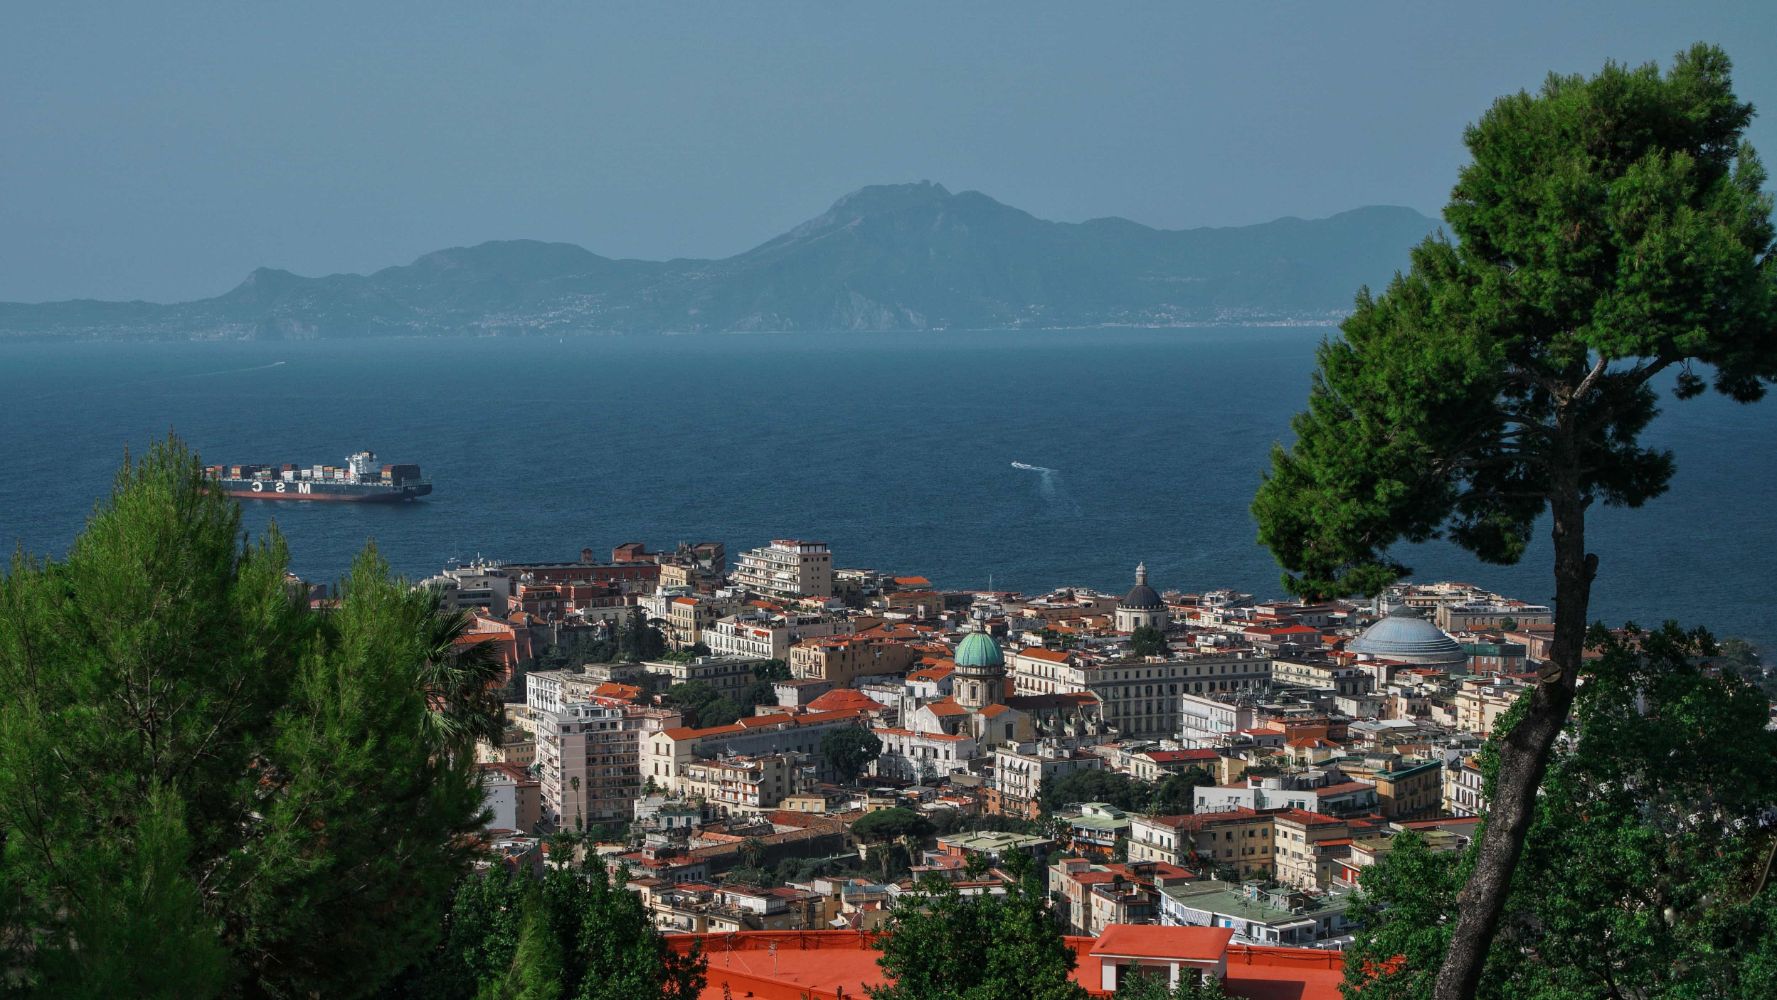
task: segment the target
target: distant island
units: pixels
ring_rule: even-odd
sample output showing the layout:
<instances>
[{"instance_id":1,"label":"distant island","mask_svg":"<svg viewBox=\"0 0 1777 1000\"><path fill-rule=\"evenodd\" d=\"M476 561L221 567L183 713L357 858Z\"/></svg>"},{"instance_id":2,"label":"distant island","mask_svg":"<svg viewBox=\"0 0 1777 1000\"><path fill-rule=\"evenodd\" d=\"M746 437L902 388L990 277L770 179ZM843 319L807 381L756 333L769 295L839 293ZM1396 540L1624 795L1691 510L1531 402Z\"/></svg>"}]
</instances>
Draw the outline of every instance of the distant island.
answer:
<instances>
[{"instance_id":1,"label":"distant island","mask_svg":"<svg viewBox=\"0 0 1777 1000\"><path fill-rule=\"evenodd\" d=\"M385 336L770 331L863 331L1223 324L1327 323L1344 315L1360 285L1380 286L1407 263L1409 249L1439 224L1411 208L1367 206L1320 220L1289 218L1244 227L1159 230L1116 217L1069 224L1042 220L975 191L952 193L935 182L867 187L839 199L827 212L749 251L720 260L647 261L606 258L571 244L517 240L442 250L368 275L340 274L311 278L260 267L233 290L214 298L175 304L81 300L37 304L0 303L0 339L305 339Z\"/></svg>"}]
</instances>

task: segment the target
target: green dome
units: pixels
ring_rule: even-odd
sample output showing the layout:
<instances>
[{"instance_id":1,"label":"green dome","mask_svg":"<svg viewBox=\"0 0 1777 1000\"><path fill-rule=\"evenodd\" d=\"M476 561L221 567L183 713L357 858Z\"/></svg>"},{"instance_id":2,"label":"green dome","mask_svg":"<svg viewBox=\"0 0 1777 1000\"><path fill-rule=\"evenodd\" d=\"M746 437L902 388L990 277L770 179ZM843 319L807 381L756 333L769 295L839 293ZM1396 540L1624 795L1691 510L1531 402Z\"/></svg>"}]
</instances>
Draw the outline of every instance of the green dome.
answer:
<instances>
[{"instance_id":1,"label":"green dome","mask_svg":"<svg viewBox=\"0 0 1777 1000\"><path fill-rule=\"evenodd\" d=\"M1000 648L993 638L984 632L971 632L959 643L953 660L958 667L989 668L1000 668L1004 666L1004 657Z\"/></svg>"}]
</instances>

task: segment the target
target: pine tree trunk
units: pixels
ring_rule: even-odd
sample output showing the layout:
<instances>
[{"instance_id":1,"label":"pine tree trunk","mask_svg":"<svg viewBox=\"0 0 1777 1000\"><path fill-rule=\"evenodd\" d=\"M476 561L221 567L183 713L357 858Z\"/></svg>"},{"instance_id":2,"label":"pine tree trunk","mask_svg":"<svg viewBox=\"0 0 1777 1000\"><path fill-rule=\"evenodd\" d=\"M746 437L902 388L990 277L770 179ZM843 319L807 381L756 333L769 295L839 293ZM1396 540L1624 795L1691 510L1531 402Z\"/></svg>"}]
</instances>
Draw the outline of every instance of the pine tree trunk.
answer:
<instances>
[{"instance_id":1,"label":"pine tree trunk","mask_svg":"<svg viewBox=\"0 0 1777 1000\"><path fill-rule=\"evenodd\" d=\"M1567 483L1551 499L1556 582L1555 619L1549 661L1544 665L1525 716L1499 743L1499 768L1473 872L1458 898L1458 915L1451 942L1434 987L1435 1000L1467 1000L1475 996L1534 814L1538 789L1547 769L1553 746L1571 711L1587 631L1589 592L1596 570L1596 557L1585 552L1584 523L1586 504L1575 483Z\"/></svg>"}]
</instances>

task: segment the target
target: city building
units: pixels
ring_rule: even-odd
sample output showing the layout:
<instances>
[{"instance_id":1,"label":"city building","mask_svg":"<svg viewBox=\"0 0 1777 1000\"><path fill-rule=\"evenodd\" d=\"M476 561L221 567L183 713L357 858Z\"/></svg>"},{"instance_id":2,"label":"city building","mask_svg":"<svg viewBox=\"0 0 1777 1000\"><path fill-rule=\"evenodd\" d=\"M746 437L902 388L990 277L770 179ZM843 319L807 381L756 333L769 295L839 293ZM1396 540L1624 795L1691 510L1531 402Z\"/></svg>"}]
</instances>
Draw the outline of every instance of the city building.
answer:
<instances>
[{"instance_id":1,"label":"city building","mask_svg":"<svg viewBox=\"0 0 1777 1000\"><path fill-rule=\"evenodd\" d=\"M791 600L807 597L827 598L833 596L833 573L831 553L826 543L787 539L778 539L763 547L745 551L739 556L733 576L734 584L749 592L770 599Z\"/></svg>"},{"instance_id":2,"label":"city building","mask_svg":"<svg viewBox=\"0 0 1777 1000\"><path fill-rule=\"evenodd\" d=\"M1100 770L1104 768L1104 757L1048 740L1030 744L1000 745L993 750L993 778L987 790L986 812L1033 820L1041 814L1040 792L1045 781L1081 770Z\"/></svg>"},{"instance_id":3,"label":"city building","mask_svg":"<svg viewBox=\"0 0 1777 1000\"><path fill-rule=\"evenodd\" d=\"M1454 673L1466 670L1468 656L1457 642L1425 617L1422 610L1406 603L1395 607L1345 646L1347 651L1371 659L1386 660L1409 665L1438 667Z\"/></svg>"},{"instance_id":4,"label":"city building","mask_svg":"<svg viewBox=\"0 0 1777 1000\"><path fill-rule=\"evenodd\" d=\"M1240 876L1269 875L1273 872L1274 836L1273 814L1244 807L1220 812L1166 816L1134 816L1131 821L1128 848L1130 862L1148 861L1209 869L1234 868Z\"/></svg>"},{"instance_id":5,"label":"city building","mask_svg":"<svg viewBox=\"0 0 1777 1000\"><path fill-rule=\"evenodd\" d=\"M1233 930L1232 943L1276 947L1337 947L1349 941L1351 925L1346 916L1347 904L1341 897L1308 893L1301 890L1268 890L1258 883L1236 884L1213 882L1169 882L1160 892L1159 907L1163 926L1221 927Z\"/></svg>"},{"instance_id":6,"label":"city building","mask_svg":"<svg viewBox=\"0 0 1777 1000\"><path fill-rule=\"evenodd\" d=\"M1310 890L1327 890L1335 881L1339 871L1339 860L1349 855L1352 841L1349 825L1342 819L1299 809L1287 809L1274 816L1274 857L1277 880L1287 886Z\"/></svg>"},{"instance_id":7,"label":"city building","mask_svg":"<svg viewBox=\"0 0 1777 1000\"><path fill-rule=\"evenodd\" d=\"M542 819L540 783L521 767L506 763L484 763L478 765L484 797L484 806L491 814L485 825L488 830L516 830L521 833L531 833L537 829Z\"/></svg>"},{"instance_id":8,"label":"city building","mask_svg":"<svg viewBox=\"0 0 1777 1000\"><path fill-rule=\"evenodd\" d=\"M1161 597L1147 582L1147 572L1144 564L1138 564L1135 573L1135 583L1118 604L1114 615L1116 631L1130 634L1139 628L1152 628L1164 631L1170 623L1170 612Z\"/></svg>"},{"instance_id":9,"label":"city building","mask_svg":"<svg viewBox=\"0 0 1777 1000\"><path fill-rule=\"evenodd\" d=\"M783 612L758 609L725 617L700 630L700 639L713 655L789 661L791 647L804 639L853 634L859 623L843 616L809 612Z\"/></svg>"},{"instance_id":10,"label":"city building","mask_svg":"<svg viewBox=\"0 0 1777 1000\"><path fill-rule=\"evenodd\" d=\"M688 762L676 789L688 798L705 802L714 814L722 817L763 814L777 809L785 797L798 791L802 762L798 754L769 754L755 757L726 757Z\"/></svg>"}]
</instances>

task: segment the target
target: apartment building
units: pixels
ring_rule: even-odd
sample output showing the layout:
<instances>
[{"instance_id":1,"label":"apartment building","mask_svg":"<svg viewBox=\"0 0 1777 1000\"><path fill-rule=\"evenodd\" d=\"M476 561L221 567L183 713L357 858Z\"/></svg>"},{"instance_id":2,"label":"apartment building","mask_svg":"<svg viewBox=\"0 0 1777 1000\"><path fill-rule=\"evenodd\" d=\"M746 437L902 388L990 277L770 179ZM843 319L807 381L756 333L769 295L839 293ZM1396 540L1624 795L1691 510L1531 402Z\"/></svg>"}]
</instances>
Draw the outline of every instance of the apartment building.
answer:
<instances>
[{"instance_id":1,"label":"apartment building","mask_svg":"<svg viewBox=\"0 0 1777 1000\"><path fill-rule=\"evenodd\" d=\"M701 800L718 816L759 815L777 809L785 797L798 791L797 777L801 767L801 756L794 754L770 754L756 757L727 757L689 762L677 788L688 798Z\"/></svg>"},{"instance_id":2,"label":"apartment building","mask_svg":"<svg viewBox=\"0 0 1777 1000\"><path fill-rule=\"evenodd\" d=\"M799 640L789 651L789 666L794 677L827 680L837 687L850 687L856 678L880 675L905 673L920 659L921 653L908 643L891 640L881 635L837 635Z\"/></svg>"},{"instance_id":3,"label":"apartment building","mask_svg":"<svg viewBox=\"0 0 1777 1000\"><path fill-rule=\"evenodd\" d=\"M1398 764L1390 768L1374 770L1371 775L1380 809L1384 817L1390 820L1411 820L1437 812L1441 805L1443 796L1444 768L1438 760Z\"/></svg>"},{"instance_id":4,"label":"apartment building","mask_svg":"<svg viewBox=\"0 0 1777 1000\"><path fill-rule=\"evenodd\" d=\"M1349 825L1342 819L1298 809L1289 809L1274 815L1274 854L1276 879L1287 886L1310 890L1325 890L1333 884L1340 870L1340 859L1349 855L1352 840Z\"/></svg>"},{"instance_id":5,"label":"apartment building","mask_svg":"<svg viewBox=\"0 0 1777 1000\"><path fill-rule=\"evenodd\" d=\"M764 663L766 657L712 653L711 655L679 660L647 661L641 665L645 672L658 678L667 685L679 684L699 681L710 685L723 694L735 694L747 688L755 680L754 669Z\"/></svg>"},{"instance_id":6,"label":"apartment building","mask_svg":"<svg viewBox=\"0 0 1777 1000\"><path fill-rule=\"evenodd\" d=\"M978 743L970 733L920 732L898 728L878 727L872 730L882 742L882 752L872 764L871 773L890 779L916 782L945 777L955 771L964 769L968 761L979 754Z\"/></svg>"},{"instance_id":7,"label":"apartment building","mask_svg":"<svg viewBox=\"0 0 1777 1000\"><path fill-rule=\"evenodd\" d=\"M1346 916L1347 904L1343 897L1313 894L1298 890L1269 890L1256 883L1234 886L1221 882L1169 882L1160 892L1160 923L1165 926L1230 928L1234 933L1231 943L1267 947L1338 947L1353 926Z\"/></svg>"},{"instance_id":8,"label":"apartment building","mask_svg":"<svg viewBox=\"0 0 1777 1000\"><path fill-rule=\"evenodd\" d=\"M1201 694L1186 693L1179 696L1180 729L1177 735L1183 747L1193 749L1221 747L1233 733L1252 728L1257 722L1256 708L1249 704L1237 704L1229 700Z\"/></svg>"},{"instance_id":9,"label":"apartment building","mask_svg":"<svg viewBox=\"0 0 1777 1000\"><path fill-rule=\"evenodd\" d=\"M1149 861L1178 865L1207 865L1236 868L1241 876L1268 875L1273 872L1274 826L1271 813L1242 808L1223 812L1191 815L1161 816L1137 816L1132 818L1128 846L1128 856L1131 862Z\"/></svg>"},{"instance_id":10,"label":"apartment building","mask_svg":"<svg viewBox=\"0 0 1777 1000\"><path fill-rule=\"evenodd\" d=\"M544 824L554 829L584 830L589 825L608 820L628 821L641 785L637 764L637 732L626 728L623 708L584 702L564 706L560 712L542 712L537 718L537 764L541 786Z\"/></svg>"},{"instance_id":11,"label":"apartment building","mask_svg":"<svg viewBox=\"0 0 1777 1000\"><path fill-rule=\"evenodd\" d=\"M865 717L860 711L842 711L754 716L726 726L700 728L678 727L651 733L643 745L640 764L642 776L668 791L677 791L688 766L700 759L712 759L724 753L746 756L792 753L804 754L824 780L832 777L819 755L820 741L828 733L843 727L863 725Z\"/></svg>"},{"instance_id":12,"label":"apartment building","mask_svg":"<svg viewBox=\"0 0 1777 1000\"><path fill-rule=\"evenodd\" d=\"M506 762L478 764L483 792L484 807L492 813L485 826L494 830L514 830L523 833L534 832L542 818L541 793L540 783L521 767Z\"/></svg>"},{"instance_id":13,"label":"apartment building","mask_svg":"<svg viewBox=\"0 0 1777 1000\"><path fill-rule=\"evenodd\" d=\"M792 600L807 597L827 598L833 596L833 574L831 553L826 543L780 538L765 546L740 553L733 576L734 584L752 593L771 599Z\"/></svg>"},{"instance_id":14,"label":"apartment building","mask_svg":"<svg viewBox=\"0 0 1777 1000\"><path fill-rule=\"evenodd\" d=\"M993 750L993 778L987 790L986 809L989 813L1035 820L1040 814L1040 793L1043 781L1081 770L1103 770L1105 760L1099 755L1063 746L1050 740L1035 743L1001 744Z\"/></svg>"},{"instance_id":15,"label":"apartment building","mask_svg":"<svg viewBox=\"0 0 1777 1000\"><path fill-rule=\"evenodd\" d=\"M791 646L805 639L850 635L856 631L856 624L846 617L802 612L772 612L759 610L724 617L700 632L700 637L713 655L789 661Z\"/></svg>"},{"instance_id":16,"label":"apartment building","mask_svg":"<svg viewBox=\"0 0 1777 1000\"><path fill-rule=\"evenodd\" d=\"M1014 690L1021 694L1039 695L1088 692L1099 696L1103 721L1121 736L1150 739L1173 738L1181 728L1180 695L1228 693L1265 690L1271 679L1271 660L1246 652L1186 653L1161 661L1059 659L1044 655L1049 652L1027 648L1012 656Z\"/></svg>"},{"instance_id":17,"label":"apartment building","mask_svg":"<svg viewBox=\"0 0 1777 1000\"><path fill-rule=\"evenodd\" d=\"M1450 815L1458 817L1471 817L1483 815L1486 810L1483 775L1472 756L1465 756L1448 764L1443 768L1442 806Z\"/></svg>"},{"instance_id":18,"label":"apartment building","mask_svg":"<svg viewBox=\"0 0 1777 1000\"><path fill-rule=\"evenodd\" d=\"M1527 685L1509 678L1488 675L1464 679L1455 696L1456 727L1459 731L1473 733L1483 738L1491 736L1499 718L1514 705L1520 696L1528 689Z\"/></svg>"},{"instance_id":19,"label":"apartment building","mask_svg":"<svg viewBox=\"0 0 1777 1000\"><path fill-rule=\"evenodd\" d=\"M1280 658L1272 662L1272 679L1277 685L1331 692L1338 696L1352 696L1365 694L1373 688L1373 675L1357 665L1330 660L1301 658Z\"/></svg>"},{"instance_id":20,"label":"apartment building","mask_svg":"<svg viewBox=\"0 0 1777 1000\"><path fill-rule=\"evenodd\" d=\"M1547 606L1500 600L1486 600L1440 604L1434 615L1435 623L1446 632L1470 632L1488 629L1497 629L1508 623L1518 626L1553 624L1553 610Z\"/></svg>"}]
</instances>

